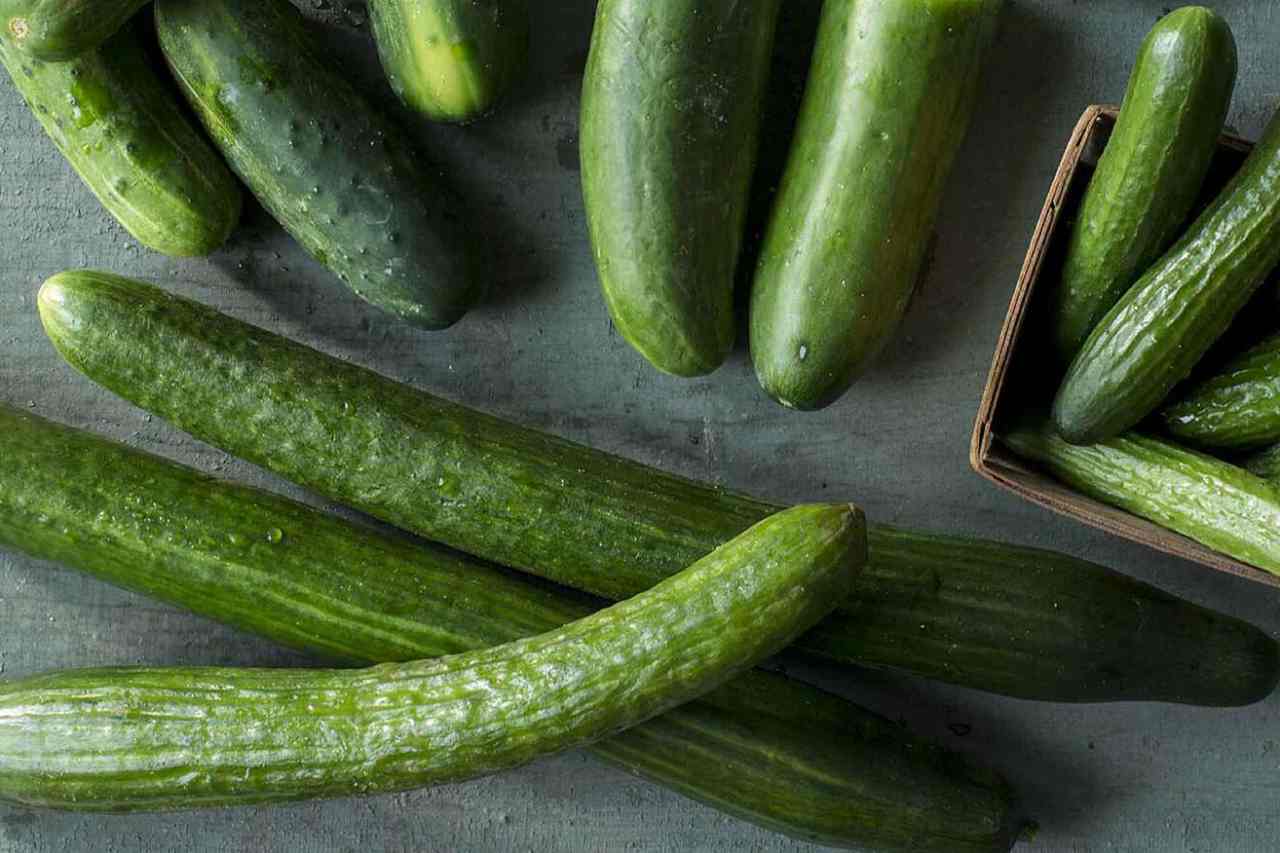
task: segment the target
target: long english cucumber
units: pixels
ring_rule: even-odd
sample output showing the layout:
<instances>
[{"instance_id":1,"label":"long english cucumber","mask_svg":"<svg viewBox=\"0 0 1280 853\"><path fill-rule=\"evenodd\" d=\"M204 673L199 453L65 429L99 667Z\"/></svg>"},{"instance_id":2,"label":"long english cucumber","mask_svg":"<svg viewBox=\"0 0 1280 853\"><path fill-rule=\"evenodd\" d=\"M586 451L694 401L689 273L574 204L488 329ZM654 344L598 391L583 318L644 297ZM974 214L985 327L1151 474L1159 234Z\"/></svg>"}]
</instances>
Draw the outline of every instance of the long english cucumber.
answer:
<instances>
[{"instance_id":1,"label":"long english cucumber","mask_svg":"<svg viewBox=\"0 0 1280 853\"><path fill-rule=\"evenodd\" d=\"M1259 448L1280 441L1280 335L1273 335L1228 362L1219 372L1196 383L1159 414L1166 431L1181 441L1198 447L1228 450L1246 450Z\"/></svg>"},{"instance_id":2,"label":"long english cucumber","mask_svg":"<svg viewBox=\"0 0 1280 853\"><path fill-rule=\"evenodd\" d=\"M91 378L203 440L390 523L498 562L616 599L643 590L769 515L776 507L650 468L453 404L143 284L103 273L71 272L57 275L43 287L38 304L47 331L63 357ZM871 527L871 563L842 609L797 644L804 651L865 666L895 669L1016 696L1073 701L1153 699L1213 705L1246 704L1266 695L1276 676L1276 657L1270 641L1254 628L1182 602L1116 573L1069 557L986 542ZM1242 666L1202 667L1209 647Z\"/></svg>"}]
</instances>

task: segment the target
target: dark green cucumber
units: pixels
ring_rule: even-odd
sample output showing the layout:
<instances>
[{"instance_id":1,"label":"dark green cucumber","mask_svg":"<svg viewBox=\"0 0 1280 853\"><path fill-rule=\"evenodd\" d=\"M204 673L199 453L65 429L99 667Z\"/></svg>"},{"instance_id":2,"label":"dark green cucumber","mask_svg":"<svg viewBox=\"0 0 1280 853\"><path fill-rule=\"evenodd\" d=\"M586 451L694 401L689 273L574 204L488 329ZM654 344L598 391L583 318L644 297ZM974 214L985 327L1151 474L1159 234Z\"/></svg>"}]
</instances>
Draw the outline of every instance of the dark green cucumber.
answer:
<instances>
[{"instance_id":1,"label":"dark green cucumber","mask_svg":"<svg viewBox=\"0 0 1280 853\"><path fill-rule=\"evenodd\" d=\"M946 181L969 123L986 49L994 35L1002 0L918 0L909 3L874 0L825 0L816 49L792 149L766 233L752 289L750 327L752 357L762 388L783 405L806 410L822 408L841 396L898 329L922 269Z\"/></svg>"},{"instance_id":2,"label":"dark green cucumber","mask_svg":"<svg viewBox=\"0 0 1280 853\"><path fill-rule=\"evenodd\" d=\"M733 347L735 332L733 293L756 160L764 98L780 1L694 0L604 0L598 5L583 89L580 131L583 191L596 266L613 323L626 340L658 369L679 376L699 376L718 369Z\"/></svg>"},{"instance_id":3,"label":"dark green cucumber","mask_svg":"<svg viewBox=\"0 0 1280 853\"><path fill-rule=\"evenodd\" d=\"M1240 461L1241 467L1254 474L1274 484L1280 484L1280 444L1276 444L1252 454Z\"/></svg>"},{"instance_id":4,"label":"dark green cucumber","mask_svg":"<svg viewBox=\"0 0 1280 853\"><path fill-rule=\"evenodd\" d=\"M535 583L455 553L384 535L269 494L219 481L167 461L25 413L0 407L0 541L42 558L58 560L106 580L334 660L357 664L419 659L477 649L546 631L593 612L595 600ZM593 746L597 756L731 814L799 838L842 846L950 851L957 838L974 850L1002 850L1011 818L1004 784L854 704L778 675L752 670L706 696Z\"/></svg>"},{"instance_id":5,"label":"dark green cucumber","mask_svg":"<svg viewBox=\"0 0 1280 853\"><path fill-rule=\"evenodd\" d=\"M1201 447L1228 450L1246 450L1280 442L1280 335L1275 335L1256 345L1228 363L1219 373L1195 384L1175 402L1160 413L1165 429L1180 441Z\"/></svg>"},{"instance_id":6,"label":"dark green cucumber","mask_svg":"<svg viewBox=\"0 0 1280 853\"><path fill-rule=\"evenodd\" d=\"M101 203L139 242L156 251L173 256L206 255L224 243L238 221L242 202L240 187L217 154L180 112L177 105L148 64L136 32L129 26L104 45L68 63L48 63L19 53L9 39L0 34L0 60L46 132ZM10 174L6 180L18 182L22 175Z\"/></svg>"},{"instance_id":7,"label":"dark green cucumber","mask_svg":"<svg viewBox=\"0 0 1280 853\"><path fill-rule=\"evenodd\" d=\"M456 199L437 182L402 130L368 103L336 68L319 56L299 12L285 0L165 0L156 4L157 27L165 57L191 103L229 162L265 207L315 258L335 272L358 296L416 325L428 329L445 328L458 320L478 297L479 283Z\"/></svg>"},{"instance_id":8,"label":"dark green cucumber","mask_svg":"<svg viewBox=\"0 0 1280 853\"><path fill-rule=\"evenodd\" d=\"M4 32L19 49L38 59L54 62L67 61L100 46L121 29L131 17L145 5L149 0L0 0L0 21Z\"/></svg>"},{"instance_id":9,"label":"dark green cucumber","mask_svg":"<svg viewBox=\"0 0 1280 853\"><path fill-rule=\"evenodd\" d=\"M1154 522L1238 560L1280 575L1280 488L1236 466L1151 436L1131 432L1110 440L1086 446L1070 444L1055 433L1049 424L1021 426L1003 437L1005 442L1018 454L1043 465L1059 480L1098 500ZM1215 662L1215 655L1206 650L1206 662Z\"/></svg>"},{"instance_id":10,"label":"dark green cucumber","mask_svg":"<svg viewBox=\"0 0 1280 853\"><path fill-rule=\"evenodd\" d=\"M1121 434L1151 414L1221 336L1280 261L1280 113L1234 178L1179 242L1136 282L1095 328L1070 367L1054 402L1053 418L1061 435L1073 443L1092 444Z\"/></svg>"},{"instance_id":11,"label":"dark green cucumber","mask_svg":"<svg viewBox=\"0 0 1280 853\"><path fill-rule=\"evenodd\" d=\"M434 120L450 122L470 122L489 113L526 70L530 35L528 0L370 0L369 13L382 64L394 91L405 104Z\"/></svg>"},{"instance_id":12,"label":"dark green cucumber","mask_svg":"<svg viewBox=\"0 0 1280 853\"><path fill-rule=\"evenodd\" d=\"M1061 363L1067 366L1098 322L1133 283L1178 237L1196 202L1207 175L1231 101L1237 70L1237 49L1228 23L1214 11L1197 5L1179 8L1162 18L1144 39L1133 69L1118 120L1081 205L1053 302L1054 340Z\"/></svg>"},{"instance_id":13,"label":"dark green cucumber","mask_svg":"<svg viewBox=\"0 0 1280 853\"><path fill-rule=\"evenodd\" d=\"M776 507L691 481L458 406L150 287L106 274L64 272L45 285L38 301L45 327L63 357L93 379L216 446L383 519L474 553L608 596L623 597L650 586L775 511ZM1276 677L1276 655L1257 630L1168 597L1100 567L1058 555L984 542L872 527L870 564L849 603L797 646L828 658L915 674L1021 697L1067 701L1162 700L1214 705L1246 704L1262 697ZM1246 668L1202 671L1203 648L1224 659L1245 659L1262 646ZM1203 645L1190 651L1180 635L1202 631Z\"/></svg>"},{"instance_id":14,"label":"dark green cucumber","mask_svg":"<svg viewBox=\"0 0 1280 853\"><path fill-rule=\"evenodd\" d=\"M704 694L782 647L847 595L866 554L862 512L849 504L797 507L766 520L690 567L638 596L537 636L453 656L353 670L185 669L127 668L58 673L0 684L0 797L21 803L93 812L185 808L395 791L482 776L612 735Z\"/></svg>"}]
</instances>

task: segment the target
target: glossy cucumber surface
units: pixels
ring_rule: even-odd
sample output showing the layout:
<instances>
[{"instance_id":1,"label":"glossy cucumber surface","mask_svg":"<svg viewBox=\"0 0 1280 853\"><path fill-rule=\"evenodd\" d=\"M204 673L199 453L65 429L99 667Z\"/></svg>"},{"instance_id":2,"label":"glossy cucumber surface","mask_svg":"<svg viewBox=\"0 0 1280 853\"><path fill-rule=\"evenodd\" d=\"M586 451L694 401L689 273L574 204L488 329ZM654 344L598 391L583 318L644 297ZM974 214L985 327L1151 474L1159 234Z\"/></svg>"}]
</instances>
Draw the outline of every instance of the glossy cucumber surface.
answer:
<instances>
[{"instance_id":1,"label":"glossy cucumber surface","mask_svg":"<svg viewBox=\"0 0 1280 853\"><path fill-rule=\"evenodd\" d=\"M480 282L458 202L426 165L404 132L356 91L337 67L321 57L299 12L285 0L165 0L156 4L156 23L164 55L185 94L228 161L265 207L299 243L363 299L421 328L440 329L455 323L480 296Z\"/></svg>"},{"instance_id":2,"label":"glossy cucumber surface","mask_svg":"<svg viewBox=\"0 0 1280 853\"><path fill-rule=\"evenodd\" d=\"M776 511L774 506L619 458L451 403L137 282L103 274L70 272L53 278L38 301L45 328L63 357L94 380L198 437L340 502L467 552L615 599L640 592ZM1017 696L1065 701L1152 699L1216 705L1246 704L1260 698L1258 685L1274 678L1274 654L1258 655L1260 632L1228 617L1213 614L1092 564L1038 550L875 526L870 529L871 562L848 603L796 646L809 653L866 666L894 669ZM1195 630L1252 665L1241 669L1202 670L1203 649L1176 639Z\"/></svg>"},{"instance_id":3,"label":"glossy cucumber surface","mask_svg":"<svg viewBox=\"0 0 1280 853\"><path fill-rule=\"evenodd\" d=\"M7 36L18 49L36 58L53 62L65 62L102 45L125 25L128 20L146 4L148 0L0 0L0 38Z\"/></svg>"},{"instance_id":4,"label":"glossy cucumber surface","mask_svg":"<svg viewBox=\"0 0 1280 853\"><path fill-rule=\"evenodd\" d=\"M127 27L105 44L65 63L45 62L18 51L10 40L0 33L0 61L51 140L102 204L131 235L148 248L172 256L206 255L223 244L238 222L242 203L241 189L217 153L180 112L178 105L148 64L142 43L133 27Z\"/></svg>"},{"instance_id":5,"label":"glossy cucumber surface","mask_svg":"<svg viewBox=\"0 0 1280 853\"><path fill-rule=\"evenodd\" d=\"M699 376L718 369L733 347L735 332L733 293L755 166L779 0L604 0L598 5L583 89L580 131L583 191L596 266L613 323L626 340L658 369L679 376Z\"/></svg>"},{"instance_id":6,"label":"glossy cucumber surface","mask_svg":"<svg viewBox=\"0 0 1280 853\"><path fill-rule=\"evenodd\" d=\"M394 91L405 104L434 120L459 123L474 121L490 112L527 69L530 33L528 0L372 0L369 4L370 20L384 70Z\"/></svg>"},{"instance_id":7,"label":"glossy cucumber surface","mask_svg":"<svg viewBox=\"0 0 1280 853\"><path fill-rule=\"evenodd\" d=\"M1260 448L1280 441L1280 334L1265 340L1226 364L1220 372L1195 384L1173 403L1164 409L1160 416L1166 430L1178 440L1198 447L1237 451Z\"/></svg>"},{"instance_id":8,"label":"glossy cucumber surface","mask_svg":"<svg viewBox=\"0 0 1280 853\"><path fill-rule=\"evenodd\" d=\"M897 331L922 271L945 185L970 120L986 50L994 35L1003 0L826 0L823 7L816 50L788 163L768 226L751 293L750 344L756 372L764 391L785 406L808 410L823 408L842 395Z\"/></svg>"}]
</instances>

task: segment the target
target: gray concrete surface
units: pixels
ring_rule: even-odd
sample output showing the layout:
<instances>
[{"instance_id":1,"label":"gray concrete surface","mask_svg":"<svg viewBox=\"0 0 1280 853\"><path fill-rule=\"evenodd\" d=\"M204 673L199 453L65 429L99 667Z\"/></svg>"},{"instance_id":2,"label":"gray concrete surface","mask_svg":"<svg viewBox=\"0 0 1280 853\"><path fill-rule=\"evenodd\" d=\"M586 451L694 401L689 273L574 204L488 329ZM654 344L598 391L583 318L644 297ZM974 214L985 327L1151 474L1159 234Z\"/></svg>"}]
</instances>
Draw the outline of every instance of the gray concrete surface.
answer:
<instances>
[{"instance_id":1,"label":"gray concrete surface","mask_svg":"<svg viewBox=\"0 0 1280 853\"><path fill-rule=\"evenodd\" d=\"M468 192L496 260L495 299L446 334L418 333L364 306L306 256L256 207L230 245L209 259L179 262L142 250L105 214L46 140L13 89L0 83L0 399L211 471L301 496L296 489L188 438L90 384L61 362L41 333L32 300L41 279L63 268L91 266L139 276L421 387L637 459L776 499L856 498L879 520L1056 548L1112 565L1275 631L1280 628L1276 592L1125 544L1020 502L977 479L966 467L967 438L995 340L1035 217L1071 126L1086 103L1119 99L1140 37L1168 4L1151 0L1011 0L971 136L947 197L934 264L900 337L871 376L831 410L809 416L784 411L761 396L742 350L714 377L690 382L658 376L613 332L600 299L583 223L575 140L578 92L592 15L591 0L535 4L534 68L502 114L470 129L441 129L414 122L426 147ZM1268 851L1280 848L1280 697L1238 712L1132 704L1076 707L1022 702L888 676L811 669L801 673L990 762L1008 774L1043 830L1025 849L1043 851ZM345 851L398 850L556 851L795 850L804 846L749 827L574 753L487 780L401 796L170 816L100 817L0 811L0 851L252 850ZM6 677L94 663L282 664L306 661L273 645L47 564L0 550L0 670ZM1230 123L1254 138L1280 97L1280 16L1271 0L1234 0L1217 4L1236 29L1243 70ZM335 0L308 0L339 60L386 102L360 9ZM796 0L787 6L770 151L780 150L816 0Z\"/></svg>"}]
</instances>

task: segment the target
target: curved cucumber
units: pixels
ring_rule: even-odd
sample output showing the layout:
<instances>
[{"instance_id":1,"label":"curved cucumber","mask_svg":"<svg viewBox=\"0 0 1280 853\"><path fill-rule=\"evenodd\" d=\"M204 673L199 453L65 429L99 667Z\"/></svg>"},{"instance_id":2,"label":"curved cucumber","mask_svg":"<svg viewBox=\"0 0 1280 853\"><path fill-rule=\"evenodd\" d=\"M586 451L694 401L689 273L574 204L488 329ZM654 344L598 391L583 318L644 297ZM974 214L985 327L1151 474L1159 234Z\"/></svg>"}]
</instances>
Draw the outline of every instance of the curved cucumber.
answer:
<instances>
[{"instance_id":1,"label":"curved cucumber","mask_svg":"<svg viewBox=\"0 0 1280 853\"><path fill-rule=\"evenodd\" d=\"M613 323L626 340L658 369L677 376L699 376L716 370L732 350L735 334L733 293L755 166L764 98L780 1L694 0L604 0L598 5L583 90L580 131L583 191L596 266Z\"/></svg>"},{"instance_id":2,"label":"curved cucumber","mask_svg":"<svg viewBox=\"0 0 1280 853\"><path fill-rule=\"evenodd\" d=\"M175 256L206 255L224 243L238 221L243 197L237 183L220 158L184 116L147 63L135 29L127 27L106 44L68 63L48 63L22 54L0 35L0 61L50 138L101 203L137 241L158 252Z\"/></svg>"},{"instance_id":3,"label":"curved cucumber","mask_svg":"<svg viewBox=\"0 0 1280 853\"><path fill-rule=\"evenodd\" d=\"M1042 464L1059 480L1099 500L1145 518L1232 557L1276 574L1280 574L1280 489L1245 470L1222 461L1147 435L1129 433L1091 446L1072 445L1060 437L1047 425L1020 428L1003 437L1006 443L1020 455Z\"/></svg>"},{"instance_id":4,"label":"curved cucumber","mask_svg":"<svg viewBox=\"0 0 1280 853\"><path fill-rule=\"evenodd\" d=\"M140 283L98 273L63 273L42 288L38 305L47 331L63 357L91 378L209 443L393 524L476 554L611 597L624 597L649 587L776 510L773 506L685 479L455 405ZM813 654L1029 698L1080 701L1152 699L1215 705L1247 704L1260 698L1259 685L1275 681L1275 653L1257 654L1267 638L1249 626L1165 596L1116 573L1059 554L873 526L870 531L871 563L849 603L798 645ZM1211 648L1215 657L1249 660L1249 666L1207 671L1200 666ZM1178 637L1198 631L1203 645L1192 647Z\"/></svg>"},{"instance_id":5,"label":"curved cucumber","mask_svg":"<svg viewBox=\"0 0 1280 853\"><path fill-rule=\"evenodd\" d=\"M317 55L302 17L286 0L165 0L156 4L156 22L164 55L191 103L229 162L266 208L315 258L335 272L358 296L416 325L428 329L445 328L458 320L478 297L478 281L455 199L438 185L403 131L374 109L331 64Z\"/></svg>"},{"instance_id":6,"label":"curved cucumber","mask_svg":"<svg viewBox=\"0 0 1280 853\"><path fill-rule=\"evenodd\" d=\"M382 64L394 91L405 104L434 120L450 122L470 122L489 113L526 70L529 47L529 0L370 0L369 13Z\"/></svg>"},{"instance_id":7,"label":"curved cucumber","mask_svg":"<svg viewBox=\"0 0 1280 853\"><path fill-rule=\"evenodd\" d=\"M58 560L103 579L328 658L356 664L411 660L478 649L546 631L591 613L596 602L565 590L551 589L452 552L390 537L264 492L216 480L162 459L22 412L0 407L0 541L45 559ZM755 670L705 696L591 747L597 756L724 811L792 836L840 846L951 851L957 837L973 851L1004 850L999 840L1012 823L1005 784L851 703L785 677Z\"/></svg>"},{"instance_id":8,"label":"curved cucumber","mask_svg":"<svg viewBox=\"0 0 1280 853\"><path fill-rule=\"evenodd\" d=\"M816 49L792 149L765 237L751 295L751 349L757 375L765 391L787 407L820 409L840 397L897 330L919 277L946 181L968 126L977 91L983 57L995 31L1001 0L921 0L912 3L874 0L828 0L824 3Z\"/></svg>"},{"instance_id":9,"label":"curved cucumber","mask_svg":"<svg viewBox=\"0 0 1280 853\"><path fill-rule=\"evenodd\" d=\"M1280 118L1278 114L1235 177L1180 241L1137 281L1096 327L1070 367L1054 402L1053 418L1061 435L1072 443L1092 444L1122 433L1152 413L1218 339L1280 261Z\"/></svg>"},{"instance_id":10,"label":"curved cucumber","mask_svg":"<svg viewBox=\"0 0 1280 853\"><path fill-rule=\"evenodd\" d=\"M100 46L123 27L129 19L145 5L149 0L0 0L0 21L4 32L19 49L38 59L60 62L69 60Z\"/></svg>"},{"instance_id":11,"label":"curved cucumber","mask_svg":"<svg viewBox=\"0 0 1280 853\"><path fill-rule=\"evenodd\" d=\"M1054 341L1063 366L1068 365L1095 326L1135 280L1174 242L1192 211L1206 177L1230 103L1237 72L1237 50L1229 25L1216 13L1202 6L1181 7L1162 18L1146 37L1139 52L1116 125L1082 203L1054 298Z\"/></svg>"},{"instance_id":12,"label":"curved cucumber","mask_svg":"<svg viewBox=\"0 0 1280 853\"><path fill-rule=\"evenodd\" d=\"M1195 384L1180 398L1162 411L1161 418L1166 429L1178 440L1201 447L1232 450L1245 450L1260 447L1280 441L1280 334L1265 340L1231 361L1217 374Z\"/></svg>"},{"instance_id":13,"label":"curved cucumber","mask_svg":"<svg viewBox=\"0 0 1280 853\"><path fill-rule=\"evenodd\" d=\"M794 508L761 523L689 568L640 595L538 636L455 656L355 670L154 669L136 668L58 673L0 685L0 796L20 803L93 811L184 808L394 791L486 775L622 731L707 692L736 673L777 651L845 596L865 555L864 523L856 507L820 505Z\"/></svg>"}]
</instances>

